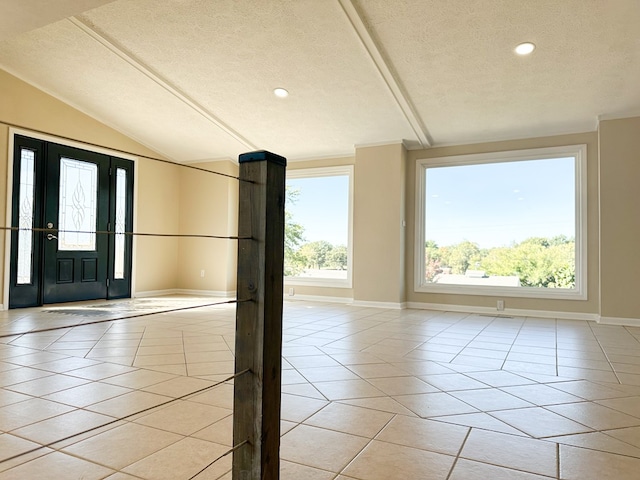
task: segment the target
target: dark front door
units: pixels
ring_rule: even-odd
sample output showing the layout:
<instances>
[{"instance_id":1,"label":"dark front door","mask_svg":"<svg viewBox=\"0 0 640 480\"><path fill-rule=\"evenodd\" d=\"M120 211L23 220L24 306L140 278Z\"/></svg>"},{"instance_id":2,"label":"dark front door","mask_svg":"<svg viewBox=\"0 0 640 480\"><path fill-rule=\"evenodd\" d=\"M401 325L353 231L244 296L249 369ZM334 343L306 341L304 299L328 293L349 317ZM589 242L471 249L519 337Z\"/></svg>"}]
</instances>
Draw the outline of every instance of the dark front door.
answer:
<instances>
[{"instance_id":1,"label":"dark front door","mask_svg":"<svg viewBox=\"0 0 640 480\"><path fill-rule=\"evenodd\" d=\"M52 232L45 231L43 242L44 248L43 303L52 303L107 298L107 267L109 240L107 234L95 232L106 232L108 228L110 183L109 178L110 156L53 144L48 148L45 195L44 227Z\"/></svg>"},{"instance_id":2,"label":"dark front door","mask_svg":"<svg viewBox=\"0 0 640 480\"><path fill-rule=\"evenodd\" d=\"M127 232L131 232L133 223L133 162L115 157L15 135L12 226L21 228L12 232L9 301L10 308L73 301L130 297L131 292L132 238Z\"/></svg>"}]
</instances>

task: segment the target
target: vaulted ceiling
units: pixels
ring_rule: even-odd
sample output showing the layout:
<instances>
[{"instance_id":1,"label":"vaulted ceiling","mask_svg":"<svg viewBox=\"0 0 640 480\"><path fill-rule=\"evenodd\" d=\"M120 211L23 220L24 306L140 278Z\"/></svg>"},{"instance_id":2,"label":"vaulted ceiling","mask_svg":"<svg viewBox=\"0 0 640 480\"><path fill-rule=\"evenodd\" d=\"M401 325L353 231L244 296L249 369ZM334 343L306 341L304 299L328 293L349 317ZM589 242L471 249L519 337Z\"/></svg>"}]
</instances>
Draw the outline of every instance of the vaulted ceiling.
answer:
<instances>
[{"instance_id":1,"label":"vaulted ceiling","mask_svg":"<svg viewBox=\"0 0 640 480\"><path fill-rule=\"evenodd\" d=\"M116 0L4 0L0 2L0 67L176 161L236 158L240 152L268 148L293 160L353 154L354 146L404 141L409 148L542 136L595 130L599 118L640 115L640 1L634 0ZM529 57L515 55L514 46L527 40L538 47ZM272 94L275 87L286 88L291 95L283 99Z\"/></svg>"}]
</instances>

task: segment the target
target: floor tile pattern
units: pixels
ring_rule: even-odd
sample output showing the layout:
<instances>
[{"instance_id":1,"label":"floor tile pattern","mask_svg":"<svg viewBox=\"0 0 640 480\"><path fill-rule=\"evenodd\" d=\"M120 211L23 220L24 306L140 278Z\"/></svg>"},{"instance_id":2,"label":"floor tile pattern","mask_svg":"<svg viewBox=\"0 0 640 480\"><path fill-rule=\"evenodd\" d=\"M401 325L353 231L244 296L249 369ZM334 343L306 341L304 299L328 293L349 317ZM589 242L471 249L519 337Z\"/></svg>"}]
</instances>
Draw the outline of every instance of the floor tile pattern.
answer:
<instances>
[{"instance_id":1,"label":"floor tile pattern","mask_svg":"<svg viewBox=\"0 0 640 480\"><path fill-rule=\"evenodd\" d=\"M427 310L392 310L298 301L286 301L283 334L281 477L285 480L357 480L422 479L445 480L637 479L640 468L640 328L601 325L584 321L492 316ZM232 447L233 385L227 380L234 370L235 309L233 305L206 306L213 300L189 297L163 297L155 299L80 303L0 312L0 480L11 479L231 479L231 455L208 465Z\"/></svg>"}]
</instances>

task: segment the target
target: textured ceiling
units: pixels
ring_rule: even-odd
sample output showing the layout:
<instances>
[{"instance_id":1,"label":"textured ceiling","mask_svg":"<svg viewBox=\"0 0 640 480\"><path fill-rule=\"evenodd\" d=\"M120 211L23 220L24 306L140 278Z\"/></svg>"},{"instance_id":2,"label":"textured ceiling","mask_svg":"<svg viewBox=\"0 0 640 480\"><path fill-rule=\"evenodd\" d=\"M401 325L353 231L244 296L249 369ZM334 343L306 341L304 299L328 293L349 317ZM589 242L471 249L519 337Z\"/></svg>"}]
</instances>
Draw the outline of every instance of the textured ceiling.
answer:
<instances>
[{"instance_id":1,"label":"textured ceiling","mask_svg":"<svg viewBox=\"0 0 640 480\"><path fill-rule=\"evenodd\" d=\"M9 39L20 33L35 29L65 18L111 2L111 0L0 0L0 40Z\"/></svg>"},{"instance_id":2,"label":"textured ceiling","mask_svg":"<svg viewBox=\"0 0 640 480\"><path fill-rule=\"evenodd\" d=\"M234 157L248 150L268 149L293 159L351 155L355 146L403 141L412 148L550 135L595 130L597 118L640 114L640 2L636 0L446 0L151 0L24 2L0 1L0 18L21 17L16 5L32 6L47 3L41 19L24 23L20 30L0 29L0 67L179 162ZM521 41L533 41L539 48L529 57L517 57L512 50ZM281 86L291 91L287 99L276 99L271 90Z\"/></svg>"}]
</instances>

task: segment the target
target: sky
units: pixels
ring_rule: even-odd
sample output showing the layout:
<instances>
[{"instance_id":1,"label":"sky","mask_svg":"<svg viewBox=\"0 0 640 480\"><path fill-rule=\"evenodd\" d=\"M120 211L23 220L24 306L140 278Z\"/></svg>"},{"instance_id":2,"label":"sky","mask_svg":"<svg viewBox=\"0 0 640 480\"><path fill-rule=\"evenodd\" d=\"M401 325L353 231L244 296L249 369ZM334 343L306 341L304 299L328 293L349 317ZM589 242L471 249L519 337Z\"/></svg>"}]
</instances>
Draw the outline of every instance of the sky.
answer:
<instances>
[{"instance_id":1,"label":"sky","mask_svg":"<svg viewBox=\"0 0 640 480\"><path fill-rule=\"evenodd\" d=\"M533 236L550 237L563 234L571 238L575 237L575 160L571 158L510 162L430 168L426 172L426 203L425 240L433 240L440 246L452 245L467 240L478 244L480 248L507 246Z\"/></svg>"},{"instance_id":2,"label":"sky","mask_svg":"<svg viewBox=\"0 0 640 480\"><path fill-rule=\"evenodd\" d=\"M575 160L571 158L552 159L427 168L425 240L433 240L440 246L452 245L467 240L477 243L480 248L507 246L533 236L550 237L563 234L571 238L575 237ZM303 225L305 241L327 240L335 245L346 245L348 240L348 175L287 179L287 186L301 191L296 202L285 207L293 214L294 221Z\"/></svg>"},{"instance_id":3,"label":"sky","mask_svg":"<svg viewBox=\"0 0 640 480\"><path fill-rule=\"evenodd\" d=\"M325 240L335 245L347 245L348 239L348 197L349 179L347 175L336 176L286 179L287 186L301 191L294 204L287 203L286 209L293 214L294 222L303 224L305 243L321 240Z\"/></svg>"}]
</instances>

